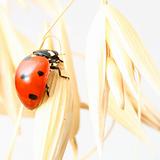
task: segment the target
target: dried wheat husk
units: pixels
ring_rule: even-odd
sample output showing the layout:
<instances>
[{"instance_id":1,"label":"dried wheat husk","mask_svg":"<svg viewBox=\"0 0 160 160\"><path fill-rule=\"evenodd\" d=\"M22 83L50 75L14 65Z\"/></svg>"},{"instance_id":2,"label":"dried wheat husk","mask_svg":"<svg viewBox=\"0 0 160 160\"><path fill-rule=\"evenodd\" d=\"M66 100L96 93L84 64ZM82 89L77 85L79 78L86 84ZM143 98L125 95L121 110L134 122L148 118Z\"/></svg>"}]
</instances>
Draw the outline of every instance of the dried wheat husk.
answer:
<instances>
[{"instance_id":1,"label":"dried wheat husk","mask_svg":"<svg viewBox=\"0 0 160 160\"><path fill-rule=\"evenodd\" d=\"M60 66L65 70L62 70L62 74L68 76L69 80L64 79L58 76L57 74L53 73L52 74L49 81L50 91L52 94L48 99L44 98L42 105L37 109L35 117L35 140L34 147L35 159L62 159L66 146L70 139L72 140L75 136L78 130L79 126L79 116L80 102L78 94L73 67L71 53L68 42L67 35L65 29L64 23L61 19L55 28L54 36L61 42L61 50L60 57L64 62L64 66ZM53 42L53 46L49 46L48 50L49 49L58 50L60 45L56 43L52 37ZM75 146L74 155L76 155L77 149ZM43 118L43 125L42 121Z\"/></svg>"},{"instance_id":2,"label":"dried wheat husk","mask_svg":"<svg viewBox=\"0 0 160 160\"><path fill-rule=\"evenodd\" d=\"M159 127L159 123L157 120L155 123L155 115L146 112L143 108L141 89L141 76L142 76L152 83L155 83L155 86L159 87L159 72L157 68L144 48L142 44L134 30L123 16L112 5L103 3L100 8L91 26L89 33L87 42L86 57L86 72L88 84L87 83L88 94L88 98L89 110L91 114L91 118L94 128L99 155L101 154L101 149L102 145L99 143L101 139L99 135L101 129L98 117L101 117L103 120L103 115L100 111L102 107L107 106L102 99L105 88L109 93L109 104L108 113L126 128L143 140L147 142L147 136L144 131L141 123L141 119L145 120L145 122L150 121L150 126ZM136 112L133 105L132 98L134 98L136 102ZM139 74L139 79L136 79L135 72L135 68ZM128 97L127 93L129 89L132 97ZM159 93L159 88L155 90ZM146 114L148 114L148 119L146 118ZM106 78L104 78L105 74L106 70ZM156 76L156 70L158 74ZM106 102L108 97L106 96Z\"/></svg>"}]
</instances>

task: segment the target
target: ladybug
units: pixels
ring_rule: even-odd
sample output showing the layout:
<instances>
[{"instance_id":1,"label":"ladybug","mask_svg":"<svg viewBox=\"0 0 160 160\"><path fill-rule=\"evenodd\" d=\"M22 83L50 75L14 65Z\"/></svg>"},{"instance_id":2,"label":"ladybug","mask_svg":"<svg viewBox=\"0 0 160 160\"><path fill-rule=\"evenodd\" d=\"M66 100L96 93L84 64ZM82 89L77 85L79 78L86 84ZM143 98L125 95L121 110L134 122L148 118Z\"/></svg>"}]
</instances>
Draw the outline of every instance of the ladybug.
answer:
<instances>
[{"instance_id":1,"label":"ladybug","mask_svg":"<svg viewBox=\"0 0 160 160\"><path fill-rule=\"evenodd\" d=\"M19 65L16 71L15 78L15 85L17 92L18 96L23 104L29 109L32 110L38 107L42 100L45 92L47 92L48 97L49 95L49 88L47 85L49 74L52 70L58 70L59 76L66 79L69 79L69 77L63 76L60 69L57 65L59 64L57 63L63 63L63 61L59 58L58 53L57 51L51 50L39 50L32 52L34 53L30 55L23 59L21 63Z\"/></svg>"}]
</instances>

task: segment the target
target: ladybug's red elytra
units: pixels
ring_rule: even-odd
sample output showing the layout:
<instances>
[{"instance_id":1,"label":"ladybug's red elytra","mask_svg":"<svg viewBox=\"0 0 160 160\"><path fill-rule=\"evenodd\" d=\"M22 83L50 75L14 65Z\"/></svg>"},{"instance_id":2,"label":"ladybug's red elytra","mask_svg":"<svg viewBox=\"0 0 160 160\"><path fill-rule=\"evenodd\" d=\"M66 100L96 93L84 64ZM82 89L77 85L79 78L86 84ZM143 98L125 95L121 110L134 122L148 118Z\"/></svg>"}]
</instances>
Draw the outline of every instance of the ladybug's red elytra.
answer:
<instances>
[{"instance_id":1,"label":"ladybug's red elytra","mask_svg":"<svg viewBox=\"0 0 160 160\"><path fill-rule=\"evenodd\" d=\"M17 92L18 96L25 107L32 110L38 107L42 100L45 92L46 90L48 97L49 95L49 88L47 85L48 78L50 71L55 69L58 70L59 75L60 77L69 79L68 77L61 75L61 71L59 67L56 65L59 63L63 63L63 61L59 58L58 53L58 52L51 50L38 50L33 52L33 54L28 56L22 60L22 61L19 65L16 71L15 78L15 85Z\"/></svg>"}]
</instances>

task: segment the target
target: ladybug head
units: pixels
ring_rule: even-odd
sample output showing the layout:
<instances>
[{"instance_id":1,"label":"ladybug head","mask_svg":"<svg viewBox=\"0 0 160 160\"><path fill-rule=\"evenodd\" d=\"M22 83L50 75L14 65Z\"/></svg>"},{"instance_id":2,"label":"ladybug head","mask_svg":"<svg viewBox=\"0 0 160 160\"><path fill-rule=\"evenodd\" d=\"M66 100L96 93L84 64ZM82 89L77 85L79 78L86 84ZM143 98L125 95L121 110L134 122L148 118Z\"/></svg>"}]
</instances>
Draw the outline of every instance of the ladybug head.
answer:
<instances>
[{"instance_id":1,"label":"ladybug head","mask_svg":"<svg viewBox=\"0 0 160 160\"><path fill-rule=\"evenodd\" d=\"M34 51L33 54L37 56L43 56L47 58L50 58L51 56L50 52L48 51L50 50L36 50L38 51Z\"/></svg>"},{"instance_id":2,"label":"ladybug head","mask_svg":"<svg viewBox=\"0 0 160 160\"><path fill-rule=\"evenodd\" d=\"M46 50L38 50L33 52L33 54L39 56L43 56L47 58L57 57L58 56L58 52L53 50L49 50L45 49Z\"/></svg>"},{"instance_id":3,"label":"ladybug head","mask_svg":"<svg viewBox=\"0 0 160 160\"><path fill-rule=\"evenodd\" d=\"M58 52L53 50L49 50L45 49L46 50L38 50L33 52L34 55L39 56L43 56L47 58L47 60L48 58L50 63L55 63L64 62L59 58L58 53Z\"/></svg>"}]
</instances>

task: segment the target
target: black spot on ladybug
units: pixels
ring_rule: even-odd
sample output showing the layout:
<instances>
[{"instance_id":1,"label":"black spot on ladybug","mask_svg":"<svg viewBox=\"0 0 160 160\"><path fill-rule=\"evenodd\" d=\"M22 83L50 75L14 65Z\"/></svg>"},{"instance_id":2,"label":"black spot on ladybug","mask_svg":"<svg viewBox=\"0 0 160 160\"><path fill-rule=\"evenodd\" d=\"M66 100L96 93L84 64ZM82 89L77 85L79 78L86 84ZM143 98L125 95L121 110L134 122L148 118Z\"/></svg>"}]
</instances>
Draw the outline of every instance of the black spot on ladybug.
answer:
<instances>
[{"instance_id":1,"label":"black spot on ladybug","mask_svg":"<svg viewBox=\"0 0 160 160\"><path fill-rule=\"evenodd\" d=\"M40 71L39 71L36 73L40 76L43 76L44 74L44 72Z\"/></svg>"},{"instance_id":2,"label":"black spot on ladybug","mask_svg":"<svg viewBox=\"0 0 160 160\"><path fill-rule=\"evenodd\" d=\"M34 100L36 100L38 98L37 95L34 94L30 94L28 95L29 99Z\"/></svg>"},{"instance_id":3,"label":"black spot on ladybug","mask_svg":"<svg viewBox=\"0 0 160 160\"><path fill-rule=\"evenodd\" d=\"M33 57L30 56L25 57L23 60L26 61L31 59Z\"/></svg>"}]
</instances>

